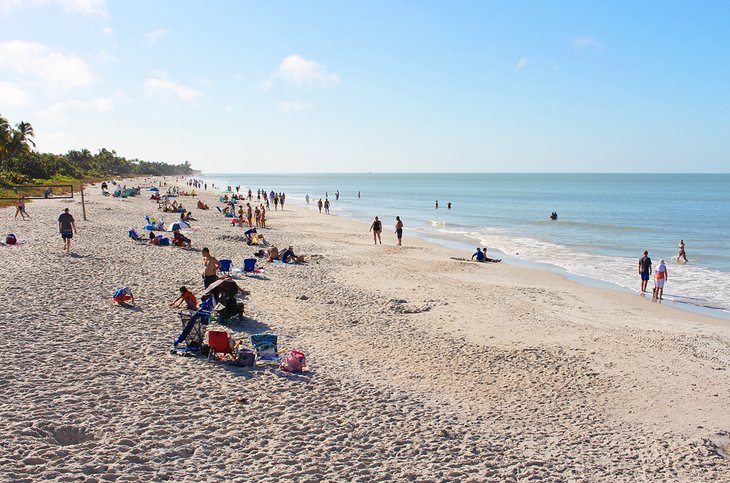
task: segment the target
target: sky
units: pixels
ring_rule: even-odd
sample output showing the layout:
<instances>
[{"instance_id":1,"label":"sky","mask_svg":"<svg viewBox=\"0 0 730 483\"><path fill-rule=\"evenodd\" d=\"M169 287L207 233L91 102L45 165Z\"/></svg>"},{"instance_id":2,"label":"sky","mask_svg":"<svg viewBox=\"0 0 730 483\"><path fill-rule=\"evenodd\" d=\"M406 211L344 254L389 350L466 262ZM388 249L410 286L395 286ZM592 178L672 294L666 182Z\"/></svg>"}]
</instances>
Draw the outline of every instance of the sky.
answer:
<instances>
[{"instance_id":1,"label":"sky","mask_svg":"<svg viewBox=\"0 0 730 483\"><path fill-rule=\"evenodd\" d=\"M0 0L0 114L14 124L24 119L34 126L38 150L61 153L73 149L113 149L125 157L168 162L189 161L194 167L210 173L351 172L730 172L730 1L693 2L503 1L274 1Z\"/></svg>"}]
</instances>

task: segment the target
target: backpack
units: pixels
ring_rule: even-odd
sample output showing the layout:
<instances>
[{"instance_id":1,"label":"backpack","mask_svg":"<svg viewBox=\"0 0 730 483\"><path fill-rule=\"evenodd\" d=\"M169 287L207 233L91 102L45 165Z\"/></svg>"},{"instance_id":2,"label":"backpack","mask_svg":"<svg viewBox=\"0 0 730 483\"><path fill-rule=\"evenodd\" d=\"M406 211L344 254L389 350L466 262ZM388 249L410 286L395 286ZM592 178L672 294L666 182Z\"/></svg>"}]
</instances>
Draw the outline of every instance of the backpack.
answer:
<instances>
[{"instance_id":1,"label":"backpack","mask_svg":"<svg viewBox=\"0 0 730 483\"><path fill-rule=\"evenodd\" d=\"M15 235L11 233L7 235L5 243L9 245L13 245L17 244L17 239Z\"/></svg>"},{"instance_id":2,"label":"backpack","mask_svg":"<svg viewBox=\"0 0 730 483\"><path fill-rule=\"evenodd\" d=\"M296 350L291 350L287 355L285 359L280 368L286 372L301 372L305 370L306 364L306 356L302 353Z\"/></svg>"}]
</instances>

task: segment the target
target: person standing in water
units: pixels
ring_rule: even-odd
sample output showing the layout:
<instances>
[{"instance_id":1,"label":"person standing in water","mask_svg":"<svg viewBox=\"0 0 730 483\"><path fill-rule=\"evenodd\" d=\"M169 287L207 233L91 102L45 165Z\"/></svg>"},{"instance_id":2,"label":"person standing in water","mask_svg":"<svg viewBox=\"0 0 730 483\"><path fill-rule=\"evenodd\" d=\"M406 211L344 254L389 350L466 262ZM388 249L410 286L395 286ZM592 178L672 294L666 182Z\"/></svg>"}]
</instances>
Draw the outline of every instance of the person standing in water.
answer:
<instances>
[{"instance_id":1,"label":"person standing in water","mask_svg":"<svg viewBox=\"0 0 730 483\"><path fill-rule=\"evenodd\" d=\"M452 203L449 201L447 204L447 209L449 209L449 211L452 207Z\"/></svg>"},{"instance_id":2,"label":"person standing in water","mask_svg":"<svg viewBox=\"0 0 730 483\"><path fill-rule=\"evenodd\" d=\"M330 203L328 199L326 197L324 204L325 213L328 214L329 214Z\"/></svg>"},{"instance_id":3,"label":"person standing in water","mask_svg":"<svg viewBox=\"0 0 730 483\"><path fill-rule=\"evenodd\" d=\"M678 254L677 256L677 260L678 262L681 258L682 259L686 262L688 261L686 256L685 249L685 245L683 241L684 240L680 240L678 248L679 248Z\"/></svg>"},{"instance_id":4,"label":"person standing in water","mask_svg":"<svg viewBox=\"0 0 730 483\"><path fill-rule=\"evenodd\" d=\"M404 226L399 216L396 216L395 231L395 232L397 236L397 246L401 246L403 231L403 226Z\"/></svg>"},{"instance_id":5,"label":"person standing in water","mask_svg":"<svg viewBox=\"0 0 730 483\"><path fill-rule=\"evenodd\" d=\"M439 205L438 200L436 200L435 203L435 209L438 209Z\"/></svg>"},{"instance_id":6,"label":"person standing in water","mask_svg":"<svg viewBox=\"0 0 730 483\"><path fill-rule=\"evenodd\" d=\"M646 289L649 278L650 272L651 274L652 262L648 255L648 251L645 250L643 253L643 257L640 258L638 264L638 270L641 280L641 290L640 292L642 295L646 293Z\"/></svg>"},{"instance_id":7,"label":"person standing in water","mask_svg":"<svg viewBox=\"0 0 730 483\"><path fill-rule=\"evenodd\" d=\"M665 264L665 260L661 259L657 268L655 272L655 285L654 300L659 300L660 302L663 298L663 289L665 284L668 279L668 272Z\"/></svg>"},{"instance_id":8,"label":"person standing in water","mask_svg":"<svg viewBox=\"0 0 730 483\"><path fill-rule=\"evenodd\" d=\"M308 194L305 197L306 202L309 206L310 202L310 198Z\"/></svg>"},{"instance_id":9,"label":"person standing in water","mask_svg":"<svg viewBox=\"0 0 730 483\"><path fill-rule=\"evenodd\" d=\"M358 196L357 194L359 200L361 197L361 193L362 192L358 191Z\"/></svg>"},{"instance_id":10,"label":"person standing in water","mask_svg":"<svg viewBox=\"0 0 730 483\"><path fill-rule=\"evenodd\" d=\"M373 233L374 244L378 245L378 240L382 244L381 236L382 228L382 223L377 216L376 216L369 230Z\"/></svg>"}]
</instances>

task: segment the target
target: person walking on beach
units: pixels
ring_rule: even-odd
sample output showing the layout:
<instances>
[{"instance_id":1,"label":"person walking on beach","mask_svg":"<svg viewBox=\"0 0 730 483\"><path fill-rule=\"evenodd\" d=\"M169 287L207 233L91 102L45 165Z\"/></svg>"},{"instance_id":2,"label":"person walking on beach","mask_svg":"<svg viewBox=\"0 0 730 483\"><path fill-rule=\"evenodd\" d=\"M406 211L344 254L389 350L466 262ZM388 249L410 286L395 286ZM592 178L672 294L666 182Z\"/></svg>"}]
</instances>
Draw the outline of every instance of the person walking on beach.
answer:
<instances>
[{"instance_id":1,"label":"person walking on beach","mask_svg":"<svg viewBox=\"0 0 730 483\"><path fill-rule=\"evenodd\" d=\"M376 216L369 230L373 232L374 244L378 244L379 241L382 244L381 236L382 228L382 223L377 216Z\"/></svg>"},{"instance_id":2,"label":"person walking on beach","mask_svg":"<svg viewBox=\"0 0 730 483\"><path fill-rule=\"evenodd\" d=\"M280 201L281 209L284 210L285 199L286 197L285 193L282 192L280 196Z\"/></svg>"},{"instance_id":3,"label":"person walking on beach","mask_svg":"<svg viewBox=\"0 0 730 483\"><path fill-rule=\"evenodd\" d=\"M679 249L677 257L677 259L678 263L680 259L682 259L686 262L688 261L686 256L685 249L685 245L683 241L684 240L680 240L679 245Z\"/></svg>"},{"instance_id":4,"label":"person walking on beach","mask_svg":"<svg viewBox=\"0 0 730 483\"><path fill-rule=\"evenodd\" d=\"M209 249L206 247L202 249L202 254L204 258L204 269L203 278L204 288L209 288L207 287L218 279L217 272L220 267L220 262L214 257L210 253Z\"/></svg>"},{"instance_id":5,"label":"person walking on beach","mask_svg":"<svg viewBox=\"0 0 730 483\"><path fill-rule=\"evenodd\" d=\"M661 301L663 297L663 289L665 284L668 279L668 272L665 264L665 260L661 259L657 268L655 272L655 289L653 299Z\"/></svg>"},{"instance_id":6,"label":"person walking on beach","mask_svg":"<svg viewBox=\"0 0 730 483\"><path fill-rule=\"evenodd\" d=\"M403 231L403 226L404 226L399 216L396 216L395 231L395 232L397 236L397 246L401 246L402 237Z\"/></svg>"},{"instance_id":7,"label":"person walking on beach","mask_svg":"<svg viewBox=\"0 0 730 483\"><path fill-rule=\"evenodd\" d=\"M19 197L17 201L16 202L16 207L15 220L20 213L22 220L26 220L26 215L30 220L30 216L27 213L25 207L25 202L24 197Z\"/></svg>"},{"instance_id":8,"label":"person walking on beach","mask_svg":"<svg viewBox=\"0 0 730 483\"><path fill-rule=\"evenodd\" d=\"M69 212L69 208L65 208L63 213L59 216L58 220L59 224L59 231L64 242L64 250L66 253L70 253L71 240L73 236L77 231L74 218Z\"/></svg>"},{"instance_id":9,"label":"person walking on beach","mask_svg":"<svg viewBox=\"0 0 730 483\"><path fill-rule=\"evenodd\" d=\"M641 280L641 290L640 292L642 295L646 293L646 289L649 278L650 272L651 274L652 262L648 255L648 251L645 250L642 257L639 259L638 266L638 270Z\"/></svg>"},{"instance_id":10,"label":"person walking on beach","mask_svg":"<svg viewBox=\"0 0 730 483\"><path fill-rule=\"evenodd\" d=\"M329 214L330 203L328 199L326 197L324 204L325 213L328 214Z\"/></svg>"},{"instance_id":11,"label":"person walking on beach","mask_svg":"<svg viewBox=\"0 0 730 483\"><path fill-rule=\"evenodd\" d=\"M320 198L317 204L319 212L320 213L322 212L323 204L322 200Z\"/></svg>"},{"instance_id":12,"label":"person walking on beach","mask_svg":"<svg viewBox=\"0 0 730 483\"><path fill-rule=\"evenodd\" d=\"M308 194L305 197L306 202L309 206L310 202L310 198Z\"/></svg>"}]
</instances>

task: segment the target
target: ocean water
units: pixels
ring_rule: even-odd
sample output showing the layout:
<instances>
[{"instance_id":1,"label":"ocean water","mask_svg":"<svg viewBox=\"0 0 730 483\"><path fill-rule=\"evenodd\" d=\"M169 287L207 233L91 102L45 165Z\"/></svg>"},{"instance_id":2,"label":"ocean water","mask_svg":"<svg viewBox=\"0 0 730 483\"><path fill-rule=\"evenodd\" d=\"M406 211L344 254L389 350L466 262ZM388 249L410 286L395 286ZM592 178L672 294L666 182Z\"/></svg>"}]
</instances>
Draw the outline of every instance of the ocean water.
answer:
<instances>
[{"instance_id":1,"label":"ocean water","mask_svg":"<svg viewBox=\"0 0 730 483\"><path fill-rule=\"evenodd\" d=\"M550 265L568 273L635 290L639 288L637 269L638 259L646 248L656 267L661 257L667 261L669 279L665 291L666 298L678 302L730 312L730 174L460 174L292 174L270 175L214 174L203 176L217 185L286 192L289 204L305 205L305 193L313 198L311 207L328 192L333 213L368 222L379 215L387 230L398 214L405 224L405 237L414 232L426 237L485 246L503 253L507 261L516 259ZM684 239L689 263L682 265L675 263L679 239ZM552 211L559 213L558 222L547 219ZM341 199L335 201L335 192L339 190Z\"/></svg>"}]
</instances>

